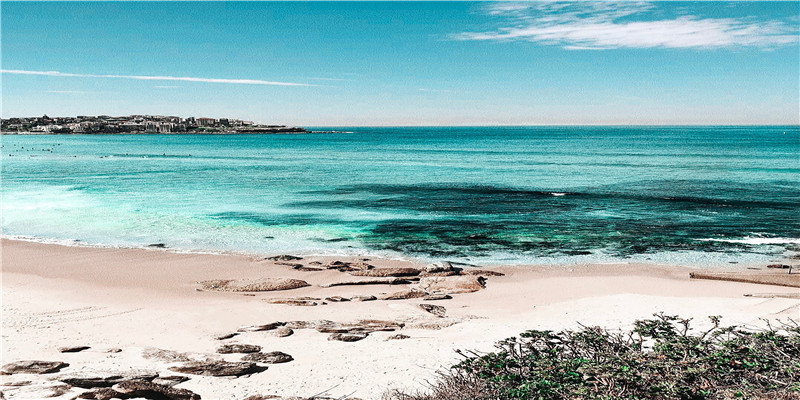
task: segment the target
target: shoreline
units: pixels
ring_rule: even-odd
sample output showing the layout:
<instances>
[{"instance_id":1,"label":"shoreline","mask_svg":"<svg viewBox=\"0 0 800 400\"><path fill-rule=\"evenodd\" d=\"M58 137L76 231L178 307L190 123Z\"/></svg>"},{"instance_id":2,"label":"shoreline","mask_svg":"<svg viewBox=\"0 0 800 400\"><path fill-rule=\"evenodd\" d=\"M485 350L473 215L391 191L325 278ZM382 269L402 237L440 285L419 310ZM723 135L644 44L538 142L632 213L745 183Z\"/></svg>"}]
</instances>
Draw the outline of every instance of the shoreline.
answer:
<instances>
[{"instance_id":1,"label":"shoreline","mask_svg":"<svg viewBox=\"0 0 800 400\"><path fill-rule=\"evenodd\" d=\"M555 268L604 265L640 265L657 267L680 268L700 271L705 270L714 271L728 269L744 270L744 269L760 267L767 263L792 262L794 257L800 257L800 252L793 250L786 250L780 254L761 254L760 260L749 260L725 261L721 259L714 262L685 266L675 262L661 261L658 256L673 254L669 252L637 254L625 257L597 254L575 256L533 257L540 262L516 261L505 262L494 259L474 259L470 257L437 257L430 255L393 254L390 252L353 247L351 252L341 248L338 252L332 250L327 253L303 251L289 251L293 254L306 257L339 258L355 259L361 257L370 257L395 261L422 264L440 261L451 261L461 263L474 263L489 267L531 268L536 267ZM80 248L158 251L179 254L220 255L224 256L265 257L273 254L269 252L253 250L249 251L196 249L186 249L169 246L165 243L156 243L137 245L120 245L85 242L75 239L57 239L23 235L0 234L0 241L15 241ZM707 254L721 256L725 253L693 251L698 254L682 252L673 252L689 258ZM767 244L797 243L800 239L790 238L777 238Z\"/></svg>"},{"instance_id":2,"label":"shoreline","mask_svg":"<svg viewBox=\"0 0 800 400\"><path fill-rule=\"evenodd\" d=\"M191 254L152 249L94 248L9 240L2 238L3 362L36 359L67 362L71 365L57 374L3 376L2 383L31 379L32 385L1 388L8 399L19 398L53 384L52 378L67 374L89 374L134 368L156 370L163 375L180 375L167 369L176 364L142 357L149 347L238 362L241 354L214 354L222 342L261 345L264 352L281 351L293 356L293 362L269 365L266 371L235 379L193 375L175 387L189 389L207 399L243 399L251 395L309 396L325 391L327 396L378 399L383 392L393 388L422 389L426 379L457 361L456 349L492 350L495 342L530 329L576 328L578 323L620 329L658 312L696 318L700 329L709 315L722 315L724 324L762 325L761 317L771 320L795 317L800 311L799 299L779 297L798 294L796 288L733 282L690 280L688 274L696 268L631 264L548 266L501 266L485 268L505 276L486 276L485 288L469 293L453 294L450 300L427 301L420 299L333 302L307 307L268 303L268 299L294 297L330 298L375 295L397 292L414 285L367 285L322 287L335 281L365 279L335 270L303 271L258 257L226 254ZM246 332L230 339L218 340L213 336L234 332L242 326L275 322L328 320L343 324L363 319L381 320L404 324L403 328L392 332L373 332L361 341L350 343L328 340L328 335L311 329L297 329L289 337L279 337L269 332ZM226 292L201 289L197 281L289 278L307 281L310 286L275 292ZM366 262L377 268L425 268L424 262L373 259ZM340 257L306 257L296 262L310 267L335 261L364 262ZM420 310L420 302L445 307L444 318ZM59 353L58 347L81 345L91 349L76 353ZM72 388L57 398L70 399L85 389ZM396 333L410 336L403 340L387 340ZM107 348L120 348L120 353L106 353Z\"/></svg>"}]
</instances>

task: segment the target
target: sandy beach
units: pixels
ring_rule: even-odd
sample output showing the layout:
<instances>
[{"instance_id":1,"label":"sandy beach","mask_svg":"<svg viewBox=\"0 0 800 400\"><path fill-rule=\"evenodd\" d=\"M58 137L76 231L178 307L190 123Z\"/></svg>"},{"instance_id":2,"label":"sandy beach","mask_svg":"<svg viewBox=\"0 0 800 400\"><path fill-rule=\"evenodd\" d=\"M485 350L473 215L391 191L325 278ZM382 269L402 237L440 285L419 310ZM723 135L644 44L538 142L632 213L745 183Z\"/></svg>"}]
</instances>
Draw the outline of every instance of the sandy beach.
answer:
<instances>
[{"instance_id":1,"label":"sandy beach","mask_svg":"<svg viewBox=\"0 0 800 400\"><path fill-rule=\"evenodd\" d=\"M576 328L579 324L626 328L636 319L660 312L696 318L700 325L707 315L722 315L724 323L758 326L766 319L797 318L800 313L797 288L747 283L689 279L690 267L625 264L565 266L485 266L480 269L505 274L480 273L455 277L469 280L482 274L485 288L469 293L452 294L451 299L433 301L420 298L385 300L386 294L422 287L425 280L403 284L349 285L326 287L335 282L375 279L324 267L333 261L374 266L372 270L427 267L421 262L386 260L348 260L312 257L282 263L304 265L298 269L259 257L232 255L185 254L159 249L123 249L72 247L21 241L2 240L3 363L22 360L63 361L70 365L55 373L3 375L3 392L6 398L73 398L87 389L65 386L57 380L67 374L88 376L133 369L152 370L163 376L185 376L190 379L177 385L209 399L242 399L255 395L352 397L377 400L387 388L423 389L439 369L446 368L459 358L454 349L491 350L495 342L530 329ZM268 365L266 370L236 378L180 374L168 369L182 362L158 357L144 357L158 349L187 353L189 357L239 361L243 354L216 354L221 344L261 345L263 352L279 351L291 355L294 361ZM298 329L298 322L290 336L281 337L273 330L243 332L224 340L214 338L249 326L279 322L322 320L343 324L375 319L403 325L393 331L376 331L356 342L329 340L330 333L322 329ZM290 290L258 292L230 292L202 289L198 282L212 280L252 280L266 278L290 278L308 282L308 286ZM313 297L316 307L269 303L270 298ZM379 297L373 301L337 301L336 297L371 296ZM444 307L444 317L420 308L421 303ZM81 352L61 353L59 347L89 346ZM401 340L387 340L398 333L409 337ZM9 385L22 381L32 381L23 387ZM433 277L443 282L453 277Z\"/></svg>"}]
</instances>

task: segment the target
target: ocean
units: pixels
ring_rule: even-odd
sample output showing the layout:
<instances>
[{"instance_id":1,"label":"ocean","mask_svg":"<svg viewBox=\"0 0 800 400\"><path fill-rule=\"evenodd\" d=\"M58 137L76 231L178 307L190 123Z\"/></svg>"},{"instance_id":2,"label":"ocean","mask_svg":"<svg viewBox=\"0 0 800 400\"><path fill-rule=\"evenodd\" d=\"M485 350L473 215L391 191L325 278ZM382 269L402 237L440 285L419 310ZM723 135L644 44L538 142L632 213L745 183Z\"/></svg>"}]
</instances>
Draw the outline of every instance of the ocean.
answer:
<instances>
[{"instance_id":1,"label":"ocean","mask_svg":"<svg viewBox=\"0 0 800 400\"><path fill-rule=\"evenodd\" d=\"M0 180L3 236L79 245L140 247L159 242L178 251L292 254L364 255L495 264L568 264L594 262L646 262L706 266L768 262L800 248L800 129L796 126L729 126L721 127L392 127L310 128L348 132L289 135L51 135L3 136Z\"/></svg>"}]
</instances>

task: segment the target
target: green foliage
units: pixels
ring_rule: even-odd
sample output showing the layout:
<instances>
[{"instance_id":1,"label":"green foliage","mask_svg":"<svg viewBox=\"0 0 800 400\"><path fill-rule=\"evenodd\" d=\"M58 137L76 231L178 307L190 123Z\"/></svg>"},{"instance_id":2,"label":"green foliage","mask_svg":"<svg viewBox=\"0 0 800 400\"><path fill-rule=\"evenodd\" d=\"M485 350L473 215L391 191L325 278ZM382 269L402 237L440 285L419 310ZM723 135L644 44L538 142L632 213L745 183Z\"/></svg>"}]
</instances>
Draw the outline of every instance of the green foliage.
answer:
<instances>
[{"instance_id":1,"label":"green foliage","mask_svg":"<svg viewBox=\"0 0 800 400\"><path fill-rule=\"evenodd\" d=\"M397 392L386 395L389 400L532 399L539 400L562 400L583 399L606 400L667 400L768 399L773 400L800 399L800 327L795 323L775 328L771 326L759 331L747 330L735 326L721 327L719 317L711 317L711 328L698 333L691 332L690 320L658 313L654 319L636 321L631 332L617 333L596 327L585 327L576 331L567 330L559 332L531 330L498 343L496 352L485 354L459 352L465 359L440 377L426 394L414 395Z\"/></svg>"}]
</instances>

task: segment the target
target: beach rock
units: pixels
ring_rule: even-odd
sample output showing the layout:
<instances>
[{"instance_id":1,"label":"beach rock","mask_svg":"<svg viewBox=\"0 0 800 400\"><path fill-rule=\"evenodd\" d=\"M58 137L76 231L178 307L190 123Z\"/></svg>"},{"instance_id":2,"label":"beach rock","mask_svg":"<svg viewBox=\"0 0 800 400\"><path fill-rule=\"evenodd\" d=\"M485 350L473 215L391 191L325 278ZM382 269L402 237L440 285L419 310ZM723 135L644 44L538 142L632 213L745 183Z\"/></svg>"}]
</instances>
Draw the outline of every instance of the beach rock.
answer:
<instances>
[{"instance_id":1,"label":"beach rock","mask_svg":"<svg viewBox=\"0 0 800 400\"><path fill-rule=\"evenodd\" d=\"M338 261L332 261L328 263L323 265L324 268L329 269L335 269L341 272L347 272L363 270L369 270L375 267L371 265L363 262L345 262L336 260Z\"/></svg>"},{"instance_id":2,"label":"beach rock","mask_svg":"<svg viewBox=\"0 0 800 400\"><path fill-rule=\"evenodd\" d=\"M142 357L146 359L154 359L159 361L168 362L181 362L190 361L194 358L191 358L188 353L182 353L174 351L155 348L145 348L142 352Z\"/></svg>"},{"instance_id":3,"label":"beach rock","mask_svg":"<svg viewBox=\"0 0 800 400\"><path fill-rule=\"evenodd\" d=\"M147 247L154 248L167 248L167 245L164 243L154 243L152 244L148 244Z\"/></svg>"},{"instance_id":4,"label":"beach rock","mask_svg":"<svg viewBox=\"0 0 800 400\"><path fill-rule=\"evenodd\" d=\"M337 281L325 284L321 284L320 287L327 288L337 286L368 285L389 285L408 284L412 282L407 279L403 278L391 277L378 277L376 278L356 279Z\"/></svg>"},{"instance_id":5,"label":"beach rock","mask_svg":"<svg viewBox=\"0 0 800 400\"><path fill-rule=\"evenodd\" d=\"M143 370L130 370L126 371L82 371L79 373L61 376L56 379L73 386L87 389L99 387L110 387L121 382L133 380L150 381L158 376L157 371Z\"/></svg>"},{"instance_id":6,"label":"beach rock","mask_svg":"<svg viewBox=\"0 0 800 400\"><path fill-rule=\"evenodd\" d=\"M293 268L294 269L296 269L304 266L304 265L299 263L283 262L275 262L275 264L289 266Z\"/></svg>"},{"instance_id":7,"label":"beach rock","mask_svg":"<svg viewBox=\"0 0 800 400\"><path fill-rule=\"evenodd\" d=\"M245 353L255 353L261 351L262 347L257 345L243 344L227 344L219 347L216 351L217 353L222 354Z\"/></svg>"},{"instance_id":8,"label":"beach rock","mask_svg":"<svg viewBox=\"0 0 800 400\"><path fill-rule=\"evenodd\" d=\"M169 370L176 372L190 374L210 376L238 376L247 375L265 370L267 368L258 367L255 363L249 362L230 362L218 360L206 360L202 361L193 361L187 362L179 366L170 367Z\"/></svg>"},{"instance_id":9,"label":"beach rock","mask_svg":"<svg viewBox=\"0 0 800 400\"><path fill-rule=\"evenodd\" d=\"M386 341L393 340L402 340L410 338L410 336L403 334L396 334L386 338Z\"/></svg>"},{"instance_id":10,"label":"beach rock","mask_svg":"<svg viewBox=\"0 0 800 400\"><path fill-rule=\"evenodd\" d=\"M281 326L283 327L279 327L272 331L271 332L274 336L281 337L286 337L291 336L294 332L292 329L285 326Z\"/></svg>"},{"instance_id":11,"label":"beach rock","mask_svg":"<svg viewBox=\"0 0 800 400\"><path fill-rule=\"evenodd\" d=\"M423 277L418 284L418 288L426 292L439 292L448 294L467 293L478 291L484 288L485 278L481 276L463 275L458 276L438 277Z\"/></svg>"},{"instance_id":12,"label":"beach rock","mask_svg":"<svg viewBox=\"0 0 800 400\"><path fill-rule=\"evenodd\" d=\"M445 300L452 299L452 296L442 293L431 293L422 298L426 301L430 301Z\"/></svg>"},{"instance_id":13,"label":"beach rock","mask_svg":"<svg viewBox=\"0 0 800 400\"><path fill-rule=\"evenodd\" d=\"M421 271L415 268L397 267L399 268L378 268L354 271L348 273L355 276L384 277L404 277L415 276L419 275Z\"/></svg>"},{"instance_id":14,"label":"beach rock","mask_svg":"<svg viewBox=\"0 0 800 400\"><path fill-rule=\"evenodd\" d=\"M427 304L422 303L424 304L419 304L419 307L425 311L434 315L441 318L445 317L446 313L446 308L442 306Z\"/></svg>"},{"instance_id":15,"label":"beach rock","mask_svg":"<svg viewBox=\"0 0 800 400\"><path fill-rule=\"evenodd\" d=\"M325 270L321 268L302 266L298 267L294 267L292 268L298 271L309 272L317 272Z\"/></svg>"},{"instance_id":16,"label":"beach rock","mask_svg":"<svg viewBox=\"0 0 800 400\"><path fill-rule=\"evenodd\" d=\"M271 323L260 325L253 325L241 327L236 332L252 332L265 331L272 330L285 325L285 323L277 321Z\"/></svg>"},{"instance_id":17,"label":"beach rock","mask_svg":"<svg viewBox=\"0 0 800 400\"><path fill-rule=\"evenodd\" d=\"M271 291L288 290L311 286L305 281L296 279L284 278L259 278L261 279L241 280L211 280L199 282L203 290L209 290L231 292L254 292Z\"/></svg>"},{"instance_id":18,"label":"beach rock","mask_svg":"<svg viewBox=\"0 0 800 400\"><path fill-rule=\"evenodd\" d=\"M360 302L367 301L372 301L377 300L377 297L372 295L359 295L351 297L352 302L353 301L362 301Z\"/></svg>"},{"instance_id":19,"label":"beach rock","mask_svg":"<svg viewBox=\"0 0 800 400\"><path fill-rule=\"evenodd\" d=\"M424 275L429 276L445 276L458 275L462 269L456 268L449 262L444 261L427 265L424 270Z\"/></svg>"},{"instance_id":20,"label":"beach rock","mask_svg":"<svg viewBox=\"0 0 800 400\"><path fill-rule=\"evenodd\" d=\"M324 325L329 325L336 324L332 321L328 320L317 320L313 321L291 321L287 322L285 326L292 329L316 329L317 326Z\"/></svg>"},{"instance_id":21,"label":"beach rock","mask_svg":"<svg viewBox=\"0 0 800 400\"><path fill-rule=\"evenodd\" d=\"M359 341L367 337L369 335L365 333L332 333L328 338L329 341L336 340L336 341L351 342Z\"/></svg>"},{"instance_id":22,"label":"beach rock","mask_svg":"<svg viewBox=\"0 0 800 400\"><path fill-rule=\"evenodd\" d=\"M425 297L426 293L422 291L415 290L405 290L379 296L379 299L384 300L401 300L417 298Z\"/></svg>"},{"instance_id":23,"label":"beach rock","mask_svg":"<svg viewBox=\"0 0 800 400\"><path fill-rule=\"evenodd\" d=\"M340 296L330 296L332 297L328 297L324 300L331 302L346 302L350 301L350 298L348 298Z\"/></svg>"},{"instance_id":24,"label":"beach rock","mask_svg":"<svg viewBox=\"0 0 800 400\"><path fill-rule=\"evenodd\" d=\"M275 298L267 300L270 304L280 304L296 306L317 306L320 299L319 298L301 297L294 298Z\"/></svg>"},{"instance_id":25,"label":"beach rock","mask_svg":"<svg viewBox=\"0 0 800 400\"><path fill-rule=\"evenodd\" d=\"M392 331L403 328L404 324L392 321L376 320L361 320L351 323L335 323L331 321L327 321L323 323L318 324L315 329L319 332L324 333L369 333L379 331Z\"/></svg>"},{"instance_id":26,"label":"beach rock","mask_svg":"<svg viewBox=\"0 0 800 400\"><path fill-rule=\"evenodd\" d=\"M124 395L129 398L140 398L156 400L200 400L201 396L189 390L145 381L126 381L113 386L112 389Z\"/></svg>"},{"instance_id":27,"label":"beach rock","mask_svg":"<svg viewBox=\"0 0 800 400\"><path fill-rule=\"evenodd\" d=\"M44 374L57 372L63 368L69 366L68 363L56 361L24 360L5 364L0 371L0 374L7 375L23 373L30 374Z\"/></svg>"},{"instance_id":28,"label":"beach rock","mask_svg":"<svg viewBox=\"0 0 800 400\"><path fill-rule=\"evenodd\" d=\"M54 382L38 382L34 384L15 388L13 389L7 389L10 398L15 399L33 399L37 400L62 396L70 391L71 387L69 385L59 382Z\"/></svg>"},{"instance_id":29,"label":"beach rock","mask_svg":"<svg viewBox=\"0 0 800 400\"><path fill-rule=\"evenodd\" d=\"M182 383L191 379L185 376L171 375L173 376L160 376L152 380L152 382L157 384L169 386L173 386Z\"/></svg>"},{"instance_id":30,"label":"beach rock","mask_svg":"<svg viewBox=\"0 0 800 400\"><path fill-rule=\"evenodd\" d=\"M452 266L456 268L482 268L484 267L478 265L461 262L453 261L442 261L448 263Z\"/></svg>"},{"instance_id":31,"label":"beach rock","mask_svg":"<svg viewBox=\"0 0 800 400\"><path fill-rule=\"evenodd\" d=\"M290 261L301 260L304 258L302 257L290 255L276 255L278 256L267 257L266 260L279 261Z\"/></svg>"},{"instance_id":32,"label":"beach rock","mask_svg":"<svg viewBox=\"0 0 800 400\"><path fill-rule=\"evenodd\" d=\"M65 346L67 347L62 347L58 348L58 351L62 353L71 353L80 352L86 350L90 348L89 346Z\"/></svg>"},{"instance_id":33,"label":"beach rock","mask_svg":"<svg viewBox=\"0 0 800 400\"><path fill-rule=\"evenodd\" d=\"M94 388L86 392L80 394L75 398L80 399L108 400L117 399L124 399L128 397L110 388L106 387L107 388Z\"/></svg>"},{"instance_id":34,"label":"beach rock","mask_svg":"<svg viewBox=\"0 0 800 400\"><path fill-rule=\"evenodd\" d=\"M232 338L240 334L238 332L234 332L232 333L226 333L217 335L213 337L214 339L219 340L224 340Z\"/></svg>"},{"instance_id":35,"label":"beach rock","mask_svg":"<svg viewBox=\"0 0 800 400\"><path fill-rule=\"evenodd\" d=\"M792 267L790 265L780 264L771 264L766 266L768 267L766 268L777 269L788 269Z\"/></svg>"},{"instance_id":36,"label":"beach rock","mask_svg":"<svg viewBox=\"0 0 800 400\"><path fill-rule=\"evenodd\" d=\"M461 271L461 274L466 275L472 275L488 277L489 276L505 276L505 274L503 273L489 270L469 269L470 270L465 270Z\"/></svg>"},{"instance_id":37,"label":"beach rock","mask_svg":"<svg viewBox=\"0 0 800 400\"><path fill-rule=\"evenodd\" d=\"M251 353L246 355L242 357L242 361L256 362L263 363L271 364L284 363L289 362L294 360L292 356L288 354L278 351L266 353Z\"/></svg>"}]
</instances>

